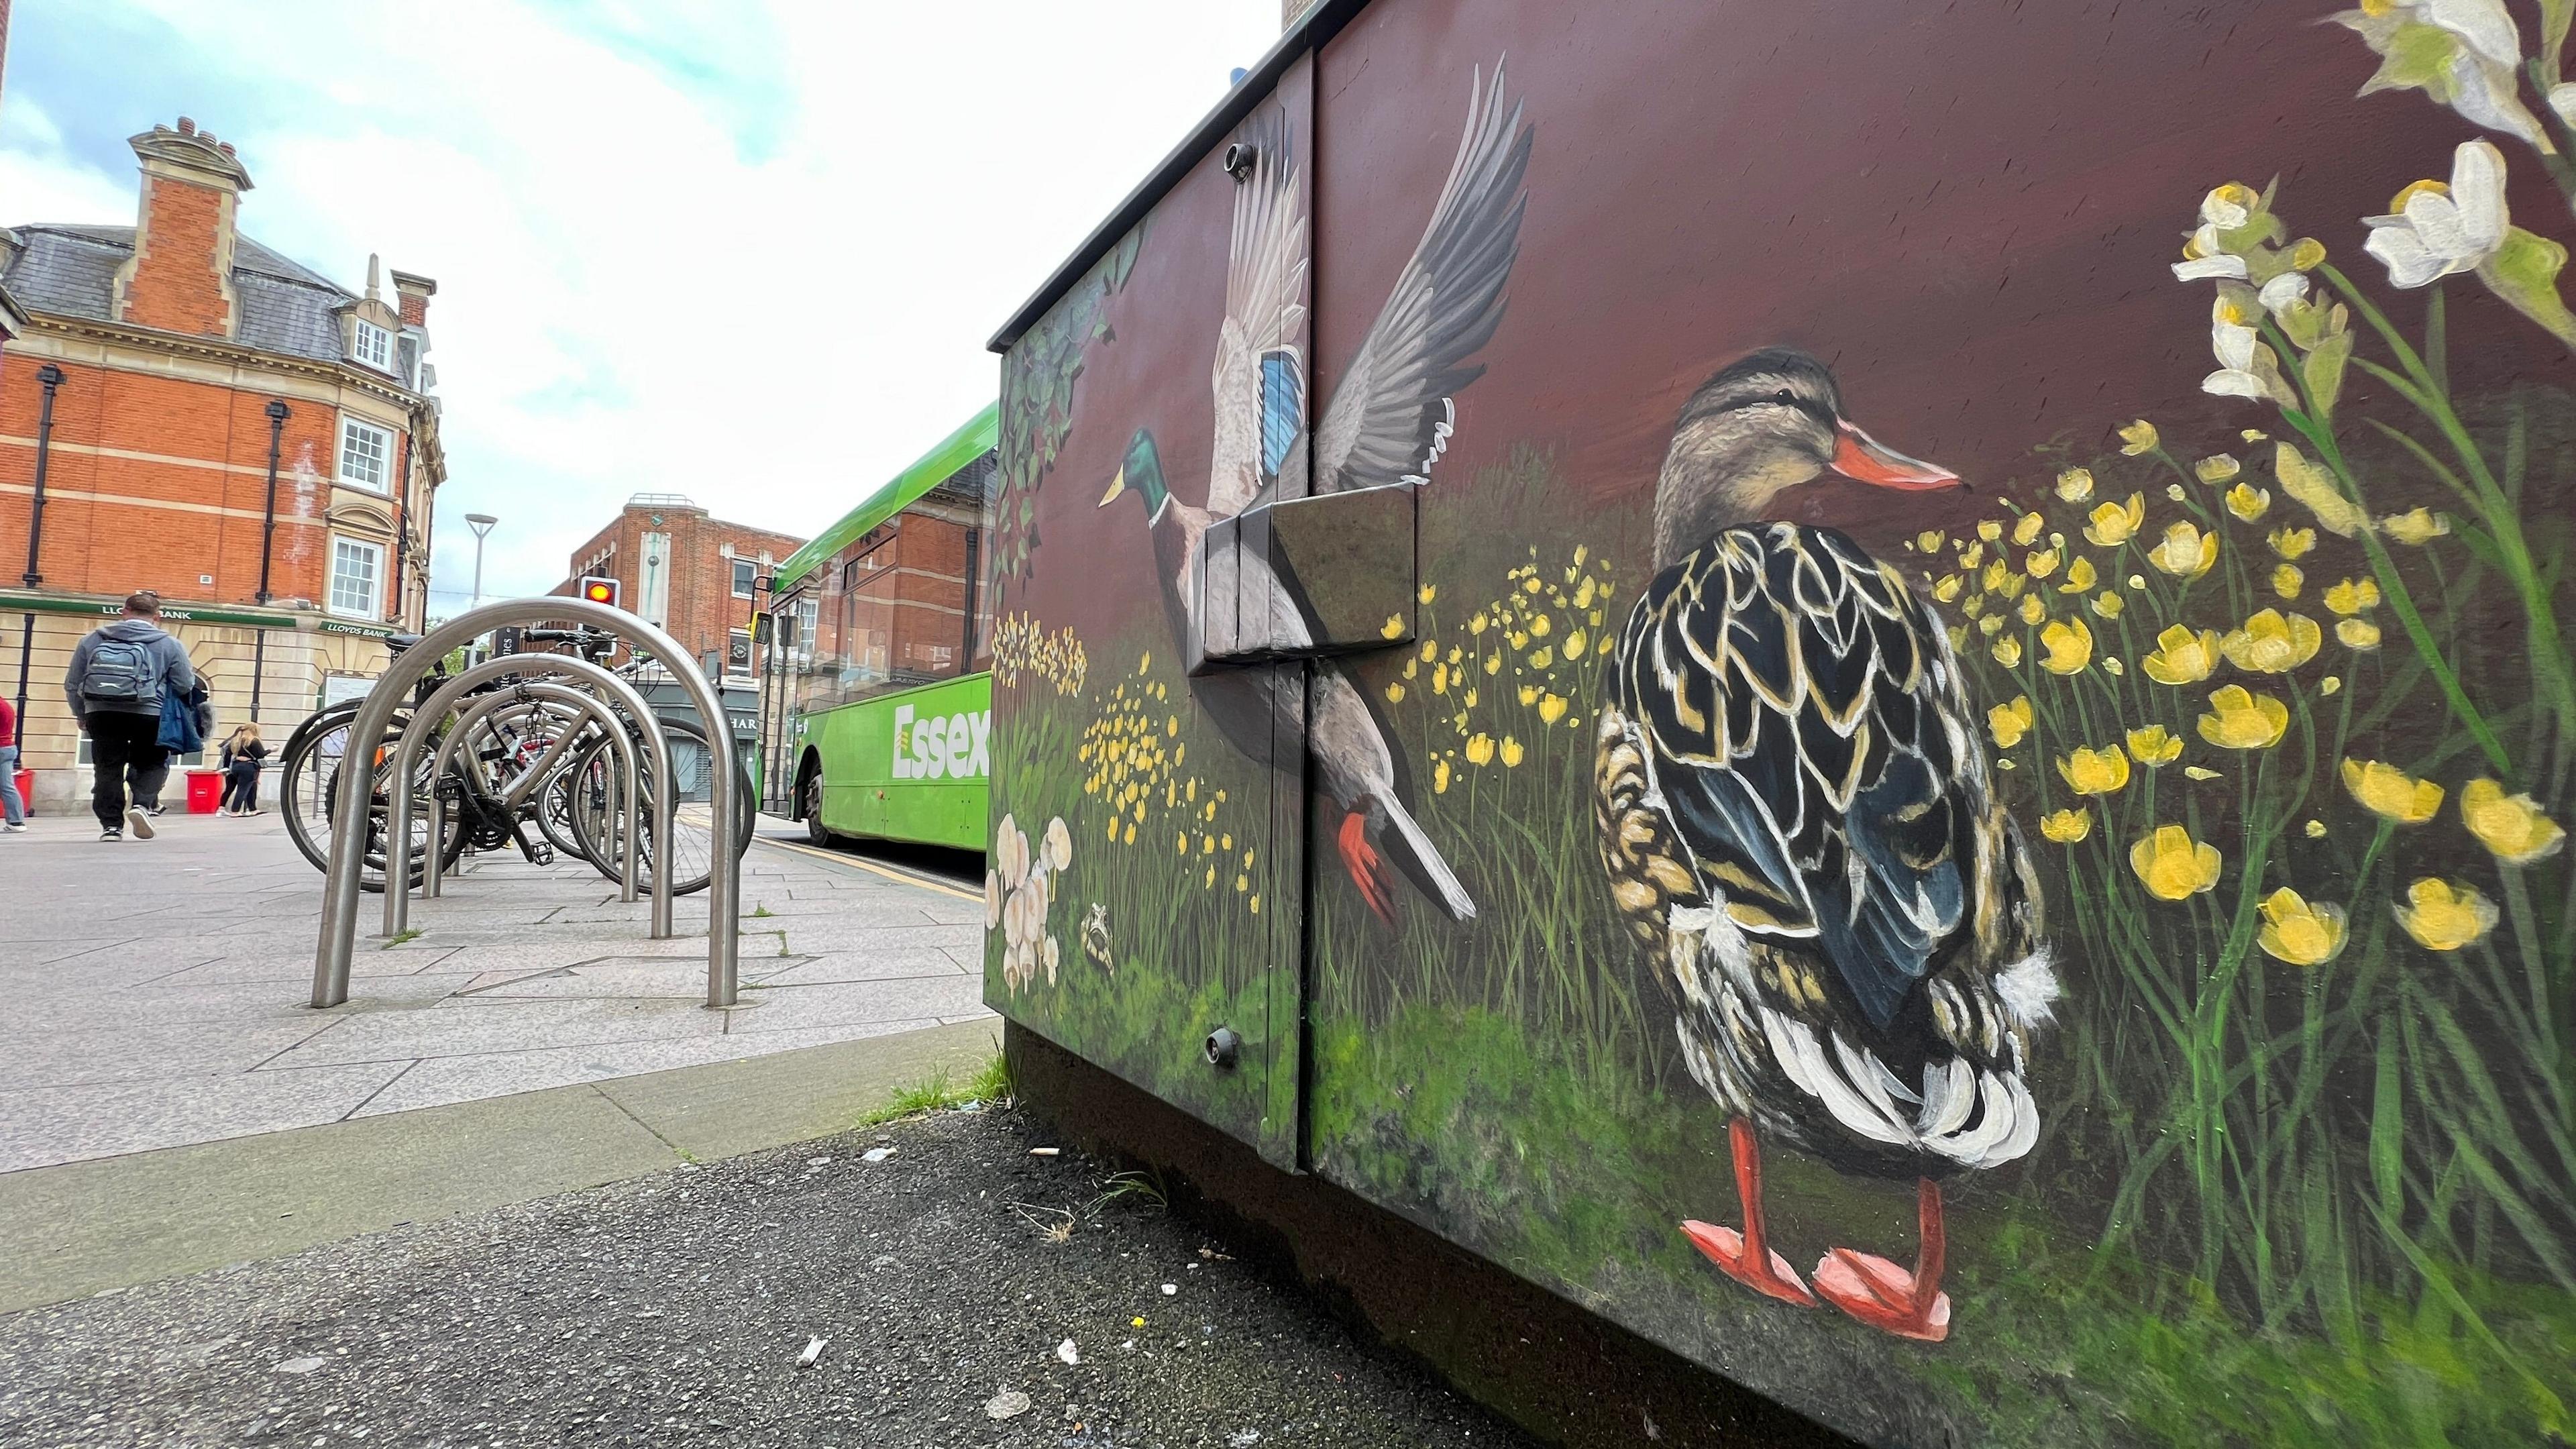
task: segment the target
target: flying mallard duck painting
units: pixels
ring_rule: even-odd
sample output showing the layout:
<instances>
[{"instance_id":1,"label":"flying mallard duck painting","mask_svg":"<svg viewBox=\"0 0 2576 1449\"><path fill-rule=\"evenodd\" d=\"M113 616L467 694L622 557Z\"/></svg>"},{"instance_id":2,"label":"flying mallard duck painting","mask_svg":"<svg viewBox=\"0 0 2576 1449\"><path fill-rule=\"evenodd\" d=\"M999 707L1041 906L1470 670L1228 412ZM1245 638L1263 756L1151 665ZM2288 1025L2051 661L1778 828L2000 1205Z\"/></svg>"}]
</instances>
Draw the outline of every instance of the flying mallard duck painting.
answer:
<instances>
[{"instance_id":1,"label":"flying mallard duck painting","mask_svg":"<svg viewBox=\"0 0 2576 1449\"><path fill-rule=\"evenodd\" d=\"M1503 68L1473 78L1464 136L1423 237L1329 402L1309 446L1303 390L1304 287L1309 236L1285 114L1269 111L1246 126L1249 172L1240 178L1231 242L1227 305L1212 372L1215 418L1205 505L1195 507L1172 496L1152 432L1139 429L1100 506L1132 492L1141 500L1153 535L1163 602L1176 642L1223 647L1223 622L1200 619L1202 596L1236 599L1242 612L1267 612L1272 639L1311 639L1312 613L1297 581L1250 560L1220 566L1262 570L1259 578L1195 577L1207 527L1256 503L1284 477L1319 493L1427 481L1455 422L1454 395L1483 371L1470 361L1499 325L1526 199L1522 188L1532 137L1517 105L1506 107ZM1219 671L1191 676L1192 695L1231 743L1255 759L1276 759L1273 742L1305 737L1323 795L1345 813L1334 838L1346 871L1378 918L1395 925L1397 875L1458 921L1473 918L1476 904L1411 814L1411 782L1372 706L1338 666L1319 666L1310 698L1277 669Z\"/></svg>"},{"instance_id":2,"label":"flying mallard duck painting","mask_svg":"<svg viewBox=\"0 0 2576 1449\"><path fill-rule=\"evenodd\" d=\"M1608 667L1594 778L1600 847L1615 903L1678 1009L1676 1027L1691 1076L1727 1111L1743 1230L1689 1220L1681 1231L1728 1275L1773 1298L1811 1307L1818 1293L1863 1322L1914 1339L1947 1335L1941 1180L2019 1159L2035 1145L2040 1116L2026 1079L2026 1047L2059 993L2041 937L2041 897L2015 825L1991 794L1986 760L1942 626L1896 572L1832 529L1761 521L1779 492L1827 472L1901 491L1958 485L1954 474L1884 448L1846 419L1832 373L1805 352L1771 348L1731 364L1698 389L1683 409L1656 487L1656 574L1629 616ZM1762 1210L1759 1141L1795 1143L1848 1172L1918 1181L1920 1244L1915 1268L1837 1246L1816 1265L1813 1292L1775 1249Z\"/></svg>"}]
</instances>

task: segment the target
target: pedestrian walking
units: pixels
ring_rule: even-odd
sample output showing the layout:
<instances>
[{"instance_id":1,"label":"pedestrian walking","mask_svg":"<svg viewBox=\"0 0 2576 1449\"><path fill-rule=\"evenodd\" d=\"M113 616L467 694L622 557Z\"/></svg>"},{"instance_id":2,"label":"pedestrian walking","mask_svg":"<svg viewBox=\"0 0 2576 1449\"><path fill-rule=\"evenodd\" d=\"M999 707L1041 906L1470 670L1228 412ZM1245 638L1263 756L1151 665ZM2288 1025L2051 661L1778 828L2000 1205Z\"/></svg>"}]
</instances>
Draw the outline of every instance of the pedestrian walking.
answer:
<instances>
[{"instance_id":1,"label":"pedestrian walking","mask_svg":"<svg viewBox=\"0 0 2576 1449\"><path fill-rule=\"evenodd\" d=\"M75 648L65 678L65 692L76 723L90 739L93 769L93 808L105 841L121 840L129 828L137 839L152 839L161 788L167 776L169 752L160 743L163 701L174 692L182 699L194 693L199 682L183 645L158 626L161 604L158 594L145 589L127 597L121 618L87 634Z\"/></svg>"},{"instance_id":2,"label":"pedestrian walking","mask_svg":"<svg viewBox=\"0 0 2576 1449\"><path fill-rule=\"evenodd\" d=\"M270 752L262 742L256 722L244 722L224 740L220 752L220 766L223 772L222 813L233 816L258 815L257 794L262 759Z\"/></svg>"},{"instance_id":3,"label":"pedestrian walking","mask_svg":"<svg viewBox=\"0 0 2576 1449\"><path fill-rule=\"evenodd\" d=\"M9 832L25 832L25 804L16 787L16 775L20 749L17 738L17 715L13 704L8 699L0 699L0 829Z\"/></svg>"}]
</instances>

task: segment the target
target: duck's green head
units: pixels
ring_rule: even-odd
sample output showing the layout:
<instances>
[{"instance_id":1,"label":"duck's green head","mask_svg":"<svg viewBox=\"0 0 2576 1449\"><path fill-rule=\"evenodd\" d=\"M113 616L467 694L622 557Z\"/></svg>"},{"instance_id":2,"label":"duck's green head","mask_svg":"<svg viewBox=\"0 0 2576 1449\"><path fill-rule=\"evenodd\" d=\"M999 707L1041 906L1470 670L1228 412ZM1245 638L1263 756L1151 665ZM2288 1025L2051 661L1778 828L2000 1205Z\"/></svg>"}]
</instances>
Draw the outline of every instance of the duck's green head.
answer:
<instances>
[{"instance_id":1,"label":"duck's green head","mask_svg":"<svg viewBox=\"0 0 2576 1449\"><path fill-rule=\"evenodd\" d=\"M1169 500L1156 445L1150 431L1140 428L1134 435L1119 471L1100 500L1099 506L1104 507L1132 488L1146 506L1148 525L1158 522Z\"/></svg>"}]
</instances>

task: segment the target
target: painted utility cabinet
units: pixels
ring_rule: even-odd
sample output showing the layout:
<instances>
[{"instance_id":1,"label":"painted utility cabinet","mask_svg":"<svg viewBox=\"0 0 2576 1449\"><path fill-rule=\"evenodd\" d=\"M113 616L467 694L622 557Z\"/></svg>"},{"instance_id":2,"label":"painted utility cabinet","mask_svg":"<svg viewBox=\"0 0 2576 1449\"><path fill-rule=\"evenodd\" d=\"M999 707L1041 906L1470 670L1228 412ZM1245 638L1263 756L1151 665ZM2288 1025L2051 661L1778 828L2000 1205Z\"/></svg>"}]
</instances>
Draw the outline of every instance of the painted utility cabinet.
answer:
<instances>
[{"instance_id":1,"label":"painted utility cabinet","mask_svg":"<svg viewBox=\"0 0 2576 1449\"><path fill-rule=\"evenodd\" d=\"M2104 5L1333 0L1319 7L1003 334L987 1000L1023 1027L1695 1360L1871 1443L2485 1445L2561 1442L2576 1393L2576 912L2562 830L2576 755L2576 666L2565 637L2576 332L2561 286L2576 188L2564 0Z\"/></svg>"}]
</instances>

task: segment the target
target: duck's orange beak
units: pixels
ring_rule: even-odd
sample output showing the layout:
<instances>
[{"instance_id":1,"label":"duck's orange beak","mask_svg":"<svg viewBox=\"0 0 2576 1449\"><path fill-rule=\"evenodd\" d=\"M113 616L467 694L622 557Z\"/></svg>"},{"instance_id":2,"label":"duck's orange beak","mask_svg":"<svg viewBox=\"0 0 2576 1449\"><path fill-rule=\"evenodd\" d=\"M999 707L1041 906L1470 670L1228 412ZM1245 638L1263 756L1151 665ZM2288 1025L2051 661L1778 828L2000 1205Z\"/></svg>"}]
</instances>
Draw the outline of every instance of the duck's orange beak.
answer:
<instances>
[{"instance_id":1,"label":"duck's orange beak","mask_svg":"<svg viewBox=\"0 0 2576 1449\"><path fill-rule=\"evenodd\" d=\"M1903 491L1918 491L1959 485L1960 479L1955 474L1936 465L1900 454L1883 446L1850 421L1840 421L1837 447L1830 466L1835 472L1859 482Z\"/></svg>"}]
</instances>

